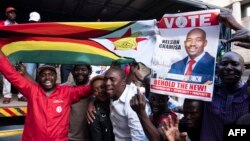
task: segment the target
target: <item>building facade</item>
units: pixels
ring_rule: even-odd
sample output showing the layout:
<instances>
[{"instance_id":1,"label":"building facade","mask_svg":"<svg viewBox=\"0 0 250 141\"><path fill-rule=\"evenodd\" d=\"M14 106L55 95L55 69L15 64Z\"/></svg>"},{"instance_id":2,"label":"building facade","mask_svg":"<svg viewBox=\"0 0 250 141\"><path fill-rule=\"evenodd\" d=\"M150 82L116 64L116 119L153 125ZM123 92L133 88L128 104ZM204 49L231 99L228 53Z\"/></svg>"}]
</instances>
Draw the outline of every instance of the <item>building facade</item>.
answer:
<instances>
[{"instance_id":1,"label":"building facade","mask_svg":"<svg viewBox=\"0 0 250 141\"><path fill-rule=\"evenodd\" d=\"M214 5L223 7L232 10L233 15L239 23L240 23L245 27L249 29L250 29L250 0L204 0L202 1L213 5ZM249 49L245 49L235 46L232 45L232 51L234 51L240 53L244 58L246 63L249 64L250 64L250 51Z\"/></svg>"}]
</instances>

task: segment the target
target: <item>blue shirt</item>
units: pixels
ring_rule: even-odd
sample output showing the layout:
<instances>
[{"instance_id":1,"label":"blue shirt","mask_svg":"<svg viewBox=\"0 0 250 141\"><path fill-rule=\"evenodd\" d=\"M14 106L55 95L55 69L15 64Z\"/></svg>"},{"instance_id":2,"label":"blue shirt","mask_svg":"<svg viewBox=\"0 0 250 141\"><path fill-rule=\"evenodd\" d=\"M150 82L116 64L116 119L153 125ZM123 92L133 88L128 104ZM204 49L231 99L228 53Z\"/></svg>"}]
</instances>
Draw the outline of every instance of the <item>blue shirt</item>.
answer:
<instances>
[{"instance_id":1,"label":"blue shirt","mask_svg":"<svg viewBox=\"0 0 250 141\"><path fill-rule=\"evenodd\" d=\"M182 105L178 102L172 98L170 96L169 99L166 105L167 108L168 106L168 109L172 110L174 112L179 112L179 108L180 109Z\"/></svg>"},{"instance_id":2,"label":"blue shirt","mask_svg":"<svg viewBox=\"0 0 250 141\"><path fill-rule=\"evenodd\" d=\"M240 88L233 93L225 92L227 91L222 90L220 86L218 88L214 93L213 99L212 102L206 102L204 106L204 112L202 126L201 137L201 141L223 141L223 137L224 125L229 124L234 124L237 120L240 117L245 114L249 112L249 102L247 90L247 86L246 84L242 84Z\"/></svg>"}]
</instances>

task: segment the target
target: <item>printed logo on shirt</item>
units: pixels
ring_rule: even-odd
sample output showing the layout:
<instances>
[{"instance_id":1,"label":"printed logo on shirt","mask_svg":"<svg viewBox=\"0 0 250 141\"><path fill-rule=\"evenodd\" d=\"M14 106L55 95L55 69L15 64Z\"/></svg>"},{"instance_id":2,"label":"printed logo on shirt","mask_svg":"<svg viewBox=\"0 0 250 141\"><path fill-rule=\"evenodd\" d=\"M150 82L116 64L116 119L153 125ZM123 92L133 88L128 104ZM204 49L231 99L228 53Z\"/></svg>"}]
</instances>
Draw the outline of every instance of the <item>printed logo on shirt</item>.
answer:
<instances>
[{"instance_id":1,"label":"printed logo on shirt","mask_svg":"<svg viewBox=\"0 0 250 141\"><path fill-rule=\"evenodd\" d=\"M102 119L103 118L106 118L106 114L101 114Z\"/></svg>"},{"instance_id":2,"label":"printed logo on shirt","mask_svg":"<svg viewBox=\"0 0 250 141\"><path fill-rule=\"evenodd\" d=\"M63 103L65 101L61 100L54 100L53 103Z\"/></svg>"},{"instance_id":3,"label":"printed logo on shirt","mask_svg":"<svg viewBox=\"0 0 250 141\"><path fill-rule=\"evenodd\" d=\"M61 106L57 106L56 111L57 113L61 113L62 111L62 107Z\"/></svg>"}]
</instances>

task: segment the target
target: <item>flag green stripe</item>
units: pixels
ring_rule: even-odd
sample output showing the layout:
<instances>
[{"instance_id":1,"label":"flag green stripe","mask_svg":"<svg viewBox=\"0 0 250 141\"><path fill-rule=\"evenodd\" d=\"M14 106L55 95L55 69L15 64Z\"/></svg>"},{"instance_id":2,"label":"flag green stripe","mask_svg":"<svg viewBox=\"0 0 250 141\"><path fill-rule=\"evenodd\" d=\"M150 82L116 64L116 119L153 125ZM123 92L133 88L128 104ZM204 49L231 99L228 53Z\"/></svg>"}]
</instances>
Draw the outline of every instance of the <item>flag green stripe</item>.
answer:
<instances>
[{"instance_id":1,"label":"flag green stripe","mask_svg":"<svg viewBox=\"0 0 250 141\"><path fill-rule=\"evenodd\" d=\"M46 63L65 64L82 64L101 65L111 65L113 61L119 64L128 63L133 61L133 59L129 58L121 58L117 60L114 60L105 56L98 55L94 54L84 53L71 52L59 51L53 51L49 50L51 51L25 51L17 52L13 54L10 54L8 57L11 61L14 64L20 61L26 63Z\"/></svg>"}]
</instances>

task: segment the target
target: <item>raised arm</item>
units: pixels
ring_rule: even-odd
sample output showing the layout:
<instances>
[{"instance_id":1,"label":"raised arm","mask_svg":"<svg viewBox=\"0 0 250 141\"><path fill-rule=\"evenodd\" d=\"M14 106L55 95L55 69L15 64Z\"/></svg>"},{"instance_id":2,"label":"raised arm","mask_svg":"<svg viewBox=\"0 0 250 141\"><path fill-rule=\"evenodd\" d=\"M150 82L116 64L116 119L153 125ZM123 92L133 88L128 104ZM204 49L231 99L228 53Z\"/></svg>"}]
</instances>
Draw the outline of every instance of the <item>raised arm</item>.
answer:
<instances>
[{"instance_id":1,"label":"raised arm","mask_svg":"<svg viewBox=\"0 0 250 141\"><path fill-rule=\"evenodd\" d=\"M226 42L235 42L234 45L242 47L248 49L250 49L250 30L246 29L240 29L242 30L237 30L233 35L231 39Z\"/></svg>"},{"instance_id":2,"label":"raised arm","mask_svg":"<svg viewBox=\"0 0 250 141\"><path fill-rule=\"evenodd\" d=\"M180 133L178 126L179 128L179 121L178 119L176 123L175 124L172 118L171 117L170 115L169 118L169 122L168 124L165 120L164 123L164 124L161 129L162 129L163 134L164 133L167 140L168 141L185 141L186 139L187 133L185 132Z\"/></svg>"},{"instance_id":3,"label":"raised arm","mask_svg":"<svg viewBox=\"0 0 250 141\"><path fill-rule=\"evenodd\" d=\"M130 104L133 110L135 111L139 118L141 124L146 135L150 141L159 141L161 140L161 136L159 132L155 126L152 123L148 117L146 111L145 112L146 101L143 95L139 93L132 97L131 101L130 99Z\"/></svg>"},{"instance_id":4,"label":"raised arm","mask_svg":"<svg viewBox=\"0 0 250 141\"><path fill-rule=\"evenodd\" d=\"M91 89L89 85L81 85L77 86L73 86L75 87L68 86L66 87L71 87L70 91L67 93L69 93L71 98L71 102L76 102L80 100L82 98L88 98L91 94Z\"/></svg>"},{"instance_id":5,"label":"raised arm","mask_svg":"<svg viewBox=\"0 0 250 141\"><path fill-rule=\"evenodd\" d=\"M220 22L224 24L226 26L236 31L239 30L244 29L244 27L239 24L233 16L231 12L227 11L223 12L221 12L219 18Z\"/></svg>"},{"instance_id":6,"label":"raised arm","mask_svg":"<svg viewBox=\"0 0 250 141\"><path fill-rule=\"evenodd\" d=\"M231 12L222 12L220 15L219 19L223 24L232 29L236 31L234 34L233 34L231 39L226 42L230 43L231 42L235 42L234 45L242 47L248 49L250 49L250 30L249 30L245 28L237 22L235 18L233 16Z\"/></svg>"},{"instance_id":7,"label":"raised arm","mask_svg":"<svg viewBox=\"0 0 250 141\"><path fill-rule=\"evenodd\" d=\"M31 93L31 87L35 85L33 84L37 85L26 78L22 76L22 74L17 71L13 66L8 59L3 53L0 49L0 62L1 66L0 67L0 71L10 83L16 87L24 96L28 98Z\"/></svg>"}]
</instances>

